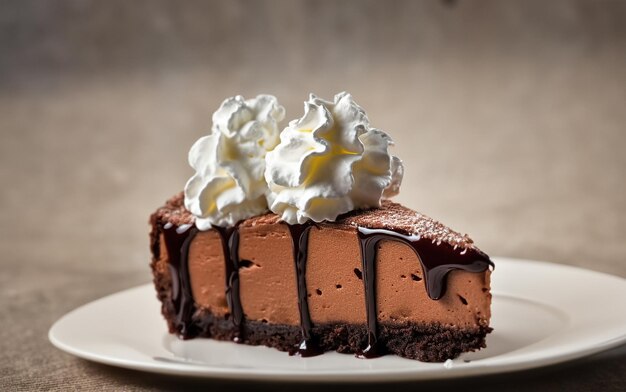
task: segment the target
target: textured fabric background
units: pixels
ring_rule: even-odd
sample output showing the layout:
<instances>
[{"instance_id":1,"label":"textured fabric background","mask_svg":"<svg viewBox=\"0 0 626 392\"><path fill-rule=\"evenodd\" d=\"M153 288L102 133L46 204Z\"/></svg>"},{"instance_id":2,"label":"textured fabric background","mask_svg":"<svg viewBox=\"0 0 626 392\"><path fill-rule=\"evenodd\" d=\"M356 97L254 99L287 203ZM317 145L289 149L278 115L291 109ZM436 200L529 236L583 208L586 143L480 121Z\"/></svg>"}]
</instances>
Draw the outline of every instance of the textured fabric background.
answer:
<instances>
[{"instance_id":1,"label":"textured fabric background","mask_svg":"<svg viewBox=\"0 0 626 392\"><path fill-rule=\"evenodd\" d=\"M406 174L399 201L437 218L470 235L487 253L570 264L626 277L626 2L612 1L170 1L0 1L0 311L0 390L61 389L105 390L220 389L234 384L185 380L116 369L79 360L54 349L47 341L47 330L56 319L77 306L113 292L149 281L147 216L168 197L181 189L191 172L186 163L187 148L209 129L211 114L226 96L274 93L287 108L288 118L298 118L309 91L328 98L342 90L350 91L369 114L373 125L386 130L396 139L395 153L405 160ZM626 390L626 347L575 362L538 371L446 383L408 384L402 388L456 390L467 385L488 390ZM238 388L316 390L316 386L245 384Z\"/></svg>"}]
</instances>

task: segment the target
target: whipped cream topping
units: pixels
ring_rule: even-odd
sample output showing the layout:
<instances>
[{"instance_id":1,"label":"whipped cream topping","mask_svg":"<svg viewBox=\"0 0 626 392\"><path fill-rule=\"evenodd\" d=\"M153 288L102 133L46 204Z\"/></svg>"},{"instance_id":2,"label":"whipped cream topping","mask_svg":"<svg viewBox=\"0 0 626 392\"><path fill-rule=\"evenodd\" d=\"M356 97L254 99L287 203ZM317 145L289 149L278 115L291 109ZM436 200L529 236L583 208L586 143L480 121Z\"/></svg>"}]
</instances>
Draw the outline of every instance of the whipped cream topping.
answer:
<instances>
[{"instance_id":1,"label":"whipped cream topping","mask_svg":"<svg viewBox=\"0 0 626 392\"><path fill-rule=\"evenodd\" d=\"M195 223L199 230L206 230L214 226L228 227L233 226L239 221L266 212L267 208L266 194L268 187L264 177L266 153L274 148L279 142L278 124L284 117L284 108L280 106L276 98L270 95L260 95L253 99L244 100L240 95L226 99L212 116L213 124L210 134L196 141L189 151L189 164L196 172L185 185L185 206L195 217Z\"/></svg>"},{"instance_id":2,"label":"whipped cream topping","mask_svg":"<svg viewBox=\"0 0 626 392\"><path fill-rule=\"evenodd\" d=\"M267 199L270 210L279 215L289 224L303 223L309 220L320 222L325 220L333 221L341 214L357 209L379 207L383 197L390 197L398 193L403 173L402 161L388 153L388 147L394 143L384 131L370 127L368 118L363 109L355 103L350 94L343 92L335 96L333 103L312 95L305 103L305 112L302 118L290 122L280 135L280 142L273 151L267 152L265 175L269 188Z\"/></svg>"}]
</instances>

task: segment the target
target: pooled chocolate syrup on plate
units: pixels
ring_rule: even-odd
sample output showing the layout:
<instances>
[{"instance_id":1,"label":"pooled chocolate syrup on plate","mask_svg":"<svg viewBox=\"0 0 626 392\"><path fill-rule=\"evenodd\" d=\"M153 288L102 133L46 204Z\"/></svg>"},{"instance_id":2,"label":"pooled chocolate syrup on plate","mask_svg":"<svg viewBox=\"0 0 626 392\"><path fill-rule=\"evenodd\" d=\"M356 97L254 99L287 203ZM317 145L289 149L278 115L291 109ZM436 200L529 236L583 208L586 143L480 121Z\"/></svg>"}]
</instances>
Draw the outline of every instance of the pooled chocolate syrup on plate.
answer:
<instances>
[{"instance_id":1,"label":"pooled chocolate syrup on plate","mask_svg":"<svg viewBox=\"0 0 626 392\"><path fill-rule=\"evenodd\" d=\"M214 226L213 228L220 234L225 264L225 282L226 288L225 290L227 302L234 326L238 329L234 341L239 342L243 340L243 323L244 319L243 310L240 298L240 291L239 268L240 264L239 253L239 234L238 227L225 228Z\"/></svg>"},{"instance_id":2,"label":"pooled chocolate syrup on plate","mask_svg":"<svg viewBox=\"0 0 626 392\"><path fill-rule=\"evenodd\" d=\"M297 353L303 357L307 357L319 355L323 353L319 347L312 333L313 324L310 315L308 304L308 294L306 284L306 269L308 253L308 245L309 233L314 224L308 222L304 224L287 225L291 234L293 246L293 254L297 280L298 304L300 316L301 328L303 339L297 349Z\"/></svg>"},{"instance_id":3,"label":"pooled chocolate syrup on plate","mask_svg":"<svg viewBox=\"0 0 626 392\"><path fill-rule=\"evenodd\" d=\"M370 229L358 226L358 235L361 252L365 293L368 336L368 345L359 356L370 358L382 355L378 342L377 302L376 289L376 262L378 245L381 240L397 241L406 244L412 248L421 264L424 275L424 280L427 292L431 299L438 300L445 294L447 274L452 270L462 270L470 272L482 272L494 265L486 254L471 248L460 250L447 243L440 243L415 235L410 235L383 229Z\"/></svg>"},{"instance_id":4,"label":"pooled chocolate syrup on plate","mask_svg":"<svg viewBox=\"0 0 626 392\"><path fill-rule=\"evenodd\" d=\"M192 293L189 275L188 262L188 253L191 242L199 230L195 227L176 226L167 224L161 228L164 238L169 260L168 267L170 271L172 286L172 301L175 313L175 326L177 334L184 339L194 338L198 333L192 322L192 316L195 310L195 304Z\"/></svg>"}]
</instances>

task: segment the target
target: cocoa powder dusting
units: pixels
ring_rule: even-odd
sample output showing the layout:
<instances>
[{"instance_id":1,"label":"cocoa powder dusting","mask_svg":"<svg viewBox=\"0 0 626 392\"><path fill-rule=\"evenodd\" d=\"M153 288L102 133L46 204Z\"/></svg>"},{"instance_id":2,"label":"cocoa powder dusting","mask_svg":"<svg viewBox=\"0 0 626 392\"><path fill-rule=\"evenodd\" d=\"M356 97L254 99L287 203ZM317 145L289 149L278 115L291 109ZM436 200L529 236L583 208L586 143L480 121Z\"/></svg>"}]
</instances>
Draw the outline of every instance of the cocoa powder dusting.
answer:
<instances>
[{"instance_id":1,"label":"cocoa powder dusting","mask_svg":"<svg viewBox=\"0 0 626 392\"><path fill-rule=\"evenodd\" d=\"M384 200L380 208L355 211L340 216L336 222L324 222L319 225L330 226L340 229L349 229L357 227L362 227L374 229L385 229L402 233L418 235L422 238L429 239L437 243L447 243L455 247L463 249L476 249L471 239L466 235L455 231L438 221L394 202ZM170 223L174 225L190 224L194 223L194 217L184 206L184 194L180 192L168 200L165 205L156 211L153 218L163 223ZM247 219L240 223L240 227L248 227L260 225L275 224L281 221L279 215L268 213Z\"/></svg>"}]
</instances>

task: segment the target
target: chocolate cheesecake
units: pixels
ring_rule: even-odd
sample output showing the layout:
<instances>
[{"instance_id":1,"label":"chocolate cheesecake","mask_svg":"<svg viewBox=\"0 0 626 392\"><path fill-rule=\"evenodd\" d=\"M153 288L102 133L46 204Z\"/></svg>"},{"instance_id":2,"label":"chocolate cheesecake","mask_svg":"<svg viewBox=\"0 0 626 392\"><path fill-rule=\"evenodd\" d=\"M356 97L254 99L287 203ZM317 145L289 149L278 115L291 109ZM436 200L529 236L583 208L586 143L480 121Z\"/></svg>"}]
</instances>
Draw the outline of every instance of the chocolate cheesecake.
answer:
<instances>
[{"instance_id":1,"label":"chocolate cheesecake","mask_svg":"<svg viewBox=\"0 0 626 392\"><path fill-rule=\"evenodd\" d=\"M152 269L159 300L170 331L184 339L202 337L253 345L263 345L307 357L331 350L369 358L389 353L424 361L443 361L485 346L485 335L490 332L490 260L469 238L428 217L388 200L398 193L404 172L402 161L387 150L394 143L384 131L371 127L364 110L344 91L328 102L313 95L305 103L304 115L278 131L285 112L275 97L265 94L246 100L239 95L225 100L213 116L212 132L200 138L189 151L189 163L195 171L183 190L151 216Z\"/></svg>"},{"instance_id":2,"label":"chocolate cheesecake","mask_svg":"<svg viewBox=\"0 0 626 392\"><path fill-rule=\"evenodd\" d=\"M490 332L490 260L470 239L427 217L395 203L386 202L379 208L349 213L334 222L298 225L284 224L276 214L269 213L245 220L233 228L198 231L193 225L193 216L184 208L182 193L172 198L151 216L152 271L163 313L170 331L185 339L203 337L255 345L263 345L306 356L332 350L370 357L388 353L423 361L441 361L484 347L486 334Z\"/></svg>"}]
</instances>

